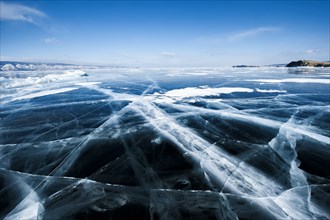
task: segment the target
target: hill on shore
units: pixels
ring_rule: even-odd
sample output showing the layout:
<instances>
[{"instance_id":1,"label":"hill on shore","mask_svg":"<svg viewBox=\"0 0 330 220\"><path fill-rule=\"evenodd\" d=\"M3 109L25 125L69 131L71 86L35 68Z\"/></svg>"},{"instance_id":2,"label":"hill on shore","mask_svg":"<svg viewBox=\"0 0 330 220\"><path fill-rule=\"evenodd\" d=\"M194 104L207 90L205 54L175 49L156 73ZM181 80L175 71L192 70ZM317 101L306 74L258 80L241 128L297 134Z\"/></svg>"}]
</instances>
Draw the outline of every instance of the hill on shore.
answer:
<instances>
[{"instance_id":1,"label":"hill on shore","mask_svg":"<svg viewBox=\"0 0 330 220\"><path fill-rule=\"evenodd\" d=\"M286 65L286 67L297 67L301 66L318 67L330 67L330 62L322 62L307 60L299 60L297 61L293 61Z\"/></svg>"}]
</instances>

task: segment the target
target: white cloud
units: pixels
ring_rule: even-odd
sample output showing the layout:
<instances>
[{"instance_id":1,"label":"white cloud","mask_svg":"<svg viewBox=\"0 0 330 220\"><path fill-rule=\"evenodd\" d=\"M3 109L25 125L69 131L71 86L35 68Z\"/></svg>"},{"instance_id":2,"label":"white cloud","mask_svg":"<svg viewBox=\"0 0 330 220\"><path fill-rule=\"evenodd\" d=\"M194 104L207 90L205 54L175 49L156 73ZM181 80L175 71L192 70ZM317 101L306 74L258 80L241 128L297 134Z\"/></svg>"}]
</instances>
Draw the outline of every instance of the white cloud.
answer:
<instances>
[{"instance_id":1,"label":"white cloud","mask_svg":"<svg viewBox=\"0 0 330 220\"><path fill-rule=\"evenodd\" d=\"M165 57L174 57L176 54L172 52L162 52L161 55Z\"/></svg>"},{"instance_id":2,"label":"white cloud","mask_svg":"<svg viewBox=\"0 0 330 220\"><path fill-rule=\"evenodd\" d=\"M36 20L37 20L43 17L46 17L46 14L34 8L18 4L14 4L5 2L0 2L0 20L12 20L26 22L36 24Z\"/></svg>"},{"instance_id":3,"label":"white cloud","mask_svg":"<svg viewBox=\"0 0 330 220\"><path fill-rule=\"evenodd\" d=\"M58 44L62 42L60 41L55 38L47 38L43 40L44 43L49 44Z\"/></svg>"},{"instance_id":4,"label":"white cloud","mask_svg":"<svg viewBox=\"0 0 330 220\"><path fill-rule=\"evenodd\" d=\"M282 52L283 55L296 56L300 56L307 57L309 55L313 55L326 54L330 51L326 49L322 49L314 48L313 49L299 50L290 50Z\"/></svg>"},{"instance_id":5,"label":"white cloud","mask_svg":"<svg viewBox=\"0 0 330 220\"><path fill-rule=\"evenodd\" d=\"M303 54L315 54L321 52L321 50L319 49L309 49L304 51L303 50Z\"/></svg>"},{"instance_id":6,"label":"white cloud","mask_svg":"<svg viewBox=\"0 0 330 220\"><path fill-rule=\"evenodd\" d=\"M238 41L242 40L246 38L254 37L265 33L270 33L275 32L280 30L280 28L276 27L259 27L251 29L245 30L244 30L232 33L222 33L215 35L211 36L207 36L196 38L197 42L205 44L224 44L230 42Z\"/></svg>"},{"instance_id":7,"label":"white cloud","mask_svg":"<svg viewBox=\"0 0 330 220\"><path fill-rule=\"evenodd\" d=\"M264 33L275 32L279 30L279 28L273 27L259 27L257 28L251 29L235 33L232 34L227 37L227 40L232 41L237 41L241 40L245 38L256 36L257 36Z\"/></svg>"}]
</instances>

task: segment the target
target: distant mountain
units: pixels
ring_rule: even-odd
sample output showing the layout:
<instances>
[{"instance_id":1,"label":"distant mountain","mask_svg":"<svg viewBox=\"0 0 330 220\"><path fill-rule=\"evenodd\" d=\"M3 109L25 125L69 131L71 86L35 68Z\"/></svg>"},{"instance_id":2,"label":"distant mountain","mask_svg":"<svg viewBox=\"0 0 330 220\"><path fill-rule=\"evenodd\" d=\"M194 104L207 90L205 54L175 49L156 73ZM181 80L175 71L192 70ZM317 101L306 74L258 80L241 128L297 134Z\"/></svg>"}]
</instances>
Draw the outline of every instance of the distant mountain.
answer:
<instances>
[{"instance_id":1,"label":"distant mountain","mask_svg":"<svg viewBox=\"0 0 330 220\"><path fill-rule=\"evenodd\" d=\"M288 64L269 64L271 65L267 65L265 66L272 67L284 67Z\"/></svg>"},{"instance_id":2,"label":"distant mountain","mask_svg":"<svg viewBox=\"0 0 330 220\"><path fill-rule=\"evenodd\" d=\"M12 64L14 65L18 64L25 65L33 64L40 65L44 64L47 65L74 65L76 64L60 63L53 63L45 62L47 63L41 62L29 62L13 61L0 61L0 65L8 64Z\"/></svg>"},{"instance_id":3,"label":"distant mountain","mask_svg":"<svg viewBox=\"0 0 330 220\"><path fill-rule=\"evenodd\" d=\"M299 60L297 61L293 61L286 65L286 67L299 67L303 66L314 67L330 67L330 62L322 62L307 60Z\"/></svg>"},{"instance_id":4,"label":"distant mountain","mask_svg":"<svg viewBox=\"0 0 330 220\"><path fill-rule=\"evenodd\" d=\"M313 61L309 60L299 60L297 61L293 61L288 64L275 64L256 66L258 65L235 65L231 67L236 68L241 68L258 67L302 67L306 66L307 67L330 67L330 61L326 62Z\"/></svg>"},{"instance_id":5,"label":"distant mountain","mask_svg":"<svg viewBox=\"0 0 330 220\"><path fill-rule=\"evenodd\" d=\"M236 65L231 67L236 68L240 68L253 67L259 67L261 66L251 65Z\"/></svg>"},{"instance_id":6,"label":"distant mountain","mask_svg":"<svg viewBox=\"0 0 330 220\"><path fill-rule=\"evenodd\" d=\"M59 70L71 68L77 68L82 66L77 65L61 63L35 63L27 62L7 61L0 61L0 71L25 71L44 70Z\"/></svg>"},{"instance_id":7,"label":"distant mountain","mask_svg":"<svg viewBox=\"0 0 330 220\"><path fill-rule=\"evenodd\" d=\"M30 62L29 62L7 61L0 61L0 71L24 71L55 70L61 70L76 69L89 68L87 69L112 68L131 68L127 66L113 65L79 65L75 64L59 63L50 63Z\"/></svg>"},{"instance_id":8,"label":"distant mountain","mask_svg":"<svg viewBox=\"0 0 330 220\"><path fill-rule=\"evenodd\" d=\"M260 65L262 66L254 65L235 65L231 67L235 68L242 68L257 67L283 67L287 65L285 64L272 64L268 65Z\"/></svg>"}]
</instances>

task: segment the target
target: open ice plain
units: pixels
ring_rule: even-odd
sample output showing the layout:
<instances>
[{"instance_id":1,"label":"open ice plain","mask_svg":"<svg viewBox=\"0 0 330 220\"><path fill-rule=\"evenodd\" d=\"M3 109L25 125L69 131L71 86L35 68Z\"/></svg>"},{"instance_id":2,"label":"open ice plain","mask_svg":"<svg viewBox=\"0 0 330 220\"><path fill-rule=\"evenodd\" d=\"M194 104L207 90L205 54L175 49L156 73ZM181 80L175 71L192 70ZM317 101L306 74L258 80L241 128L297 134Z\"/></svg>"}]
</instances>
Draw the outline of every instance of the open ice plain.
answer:
<instances>
[{"instance_id":1,"label":"open ice plain","mask_svg":"<svg viewBox=\"0 0 330 220\"><path fill-rule=\"evenodd\" d=\"M330 219L330 83L329 68L300 68L264 67L258 68L143 69L133 68L116 68L84 69L87 74L79 70L1 71L0 158L0 219L220 219Z\"/></svg>"}]
</instances>

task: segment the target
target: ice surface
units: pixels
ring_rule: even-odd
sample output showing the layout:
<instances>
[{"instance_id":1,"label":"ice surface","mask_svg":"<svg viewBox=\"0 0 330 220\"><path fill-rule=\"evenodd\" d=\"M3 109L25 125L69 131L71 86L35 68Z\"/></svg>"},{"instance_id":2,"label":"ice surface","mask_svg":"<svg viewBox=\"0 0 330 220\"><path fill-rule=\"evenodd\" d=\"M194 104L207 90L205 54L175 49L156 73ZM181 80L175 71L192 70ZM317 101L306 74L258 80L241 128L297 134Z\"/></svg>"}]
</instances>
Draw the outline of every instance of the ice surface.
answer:
<instances>
[{"instance_id":1,"label":"ice surface","mask_svg":"<svg viewBox=\"0 0 330 220\"><path fill-rule=\"evenodd\" d=\"M0 219L222 219L330 219L330 161L330 111L329 68L264 68L147 69L123 68L68 70L50 72L8 71L1 73L0 154Z\"/></svg>"}]
</instances>

